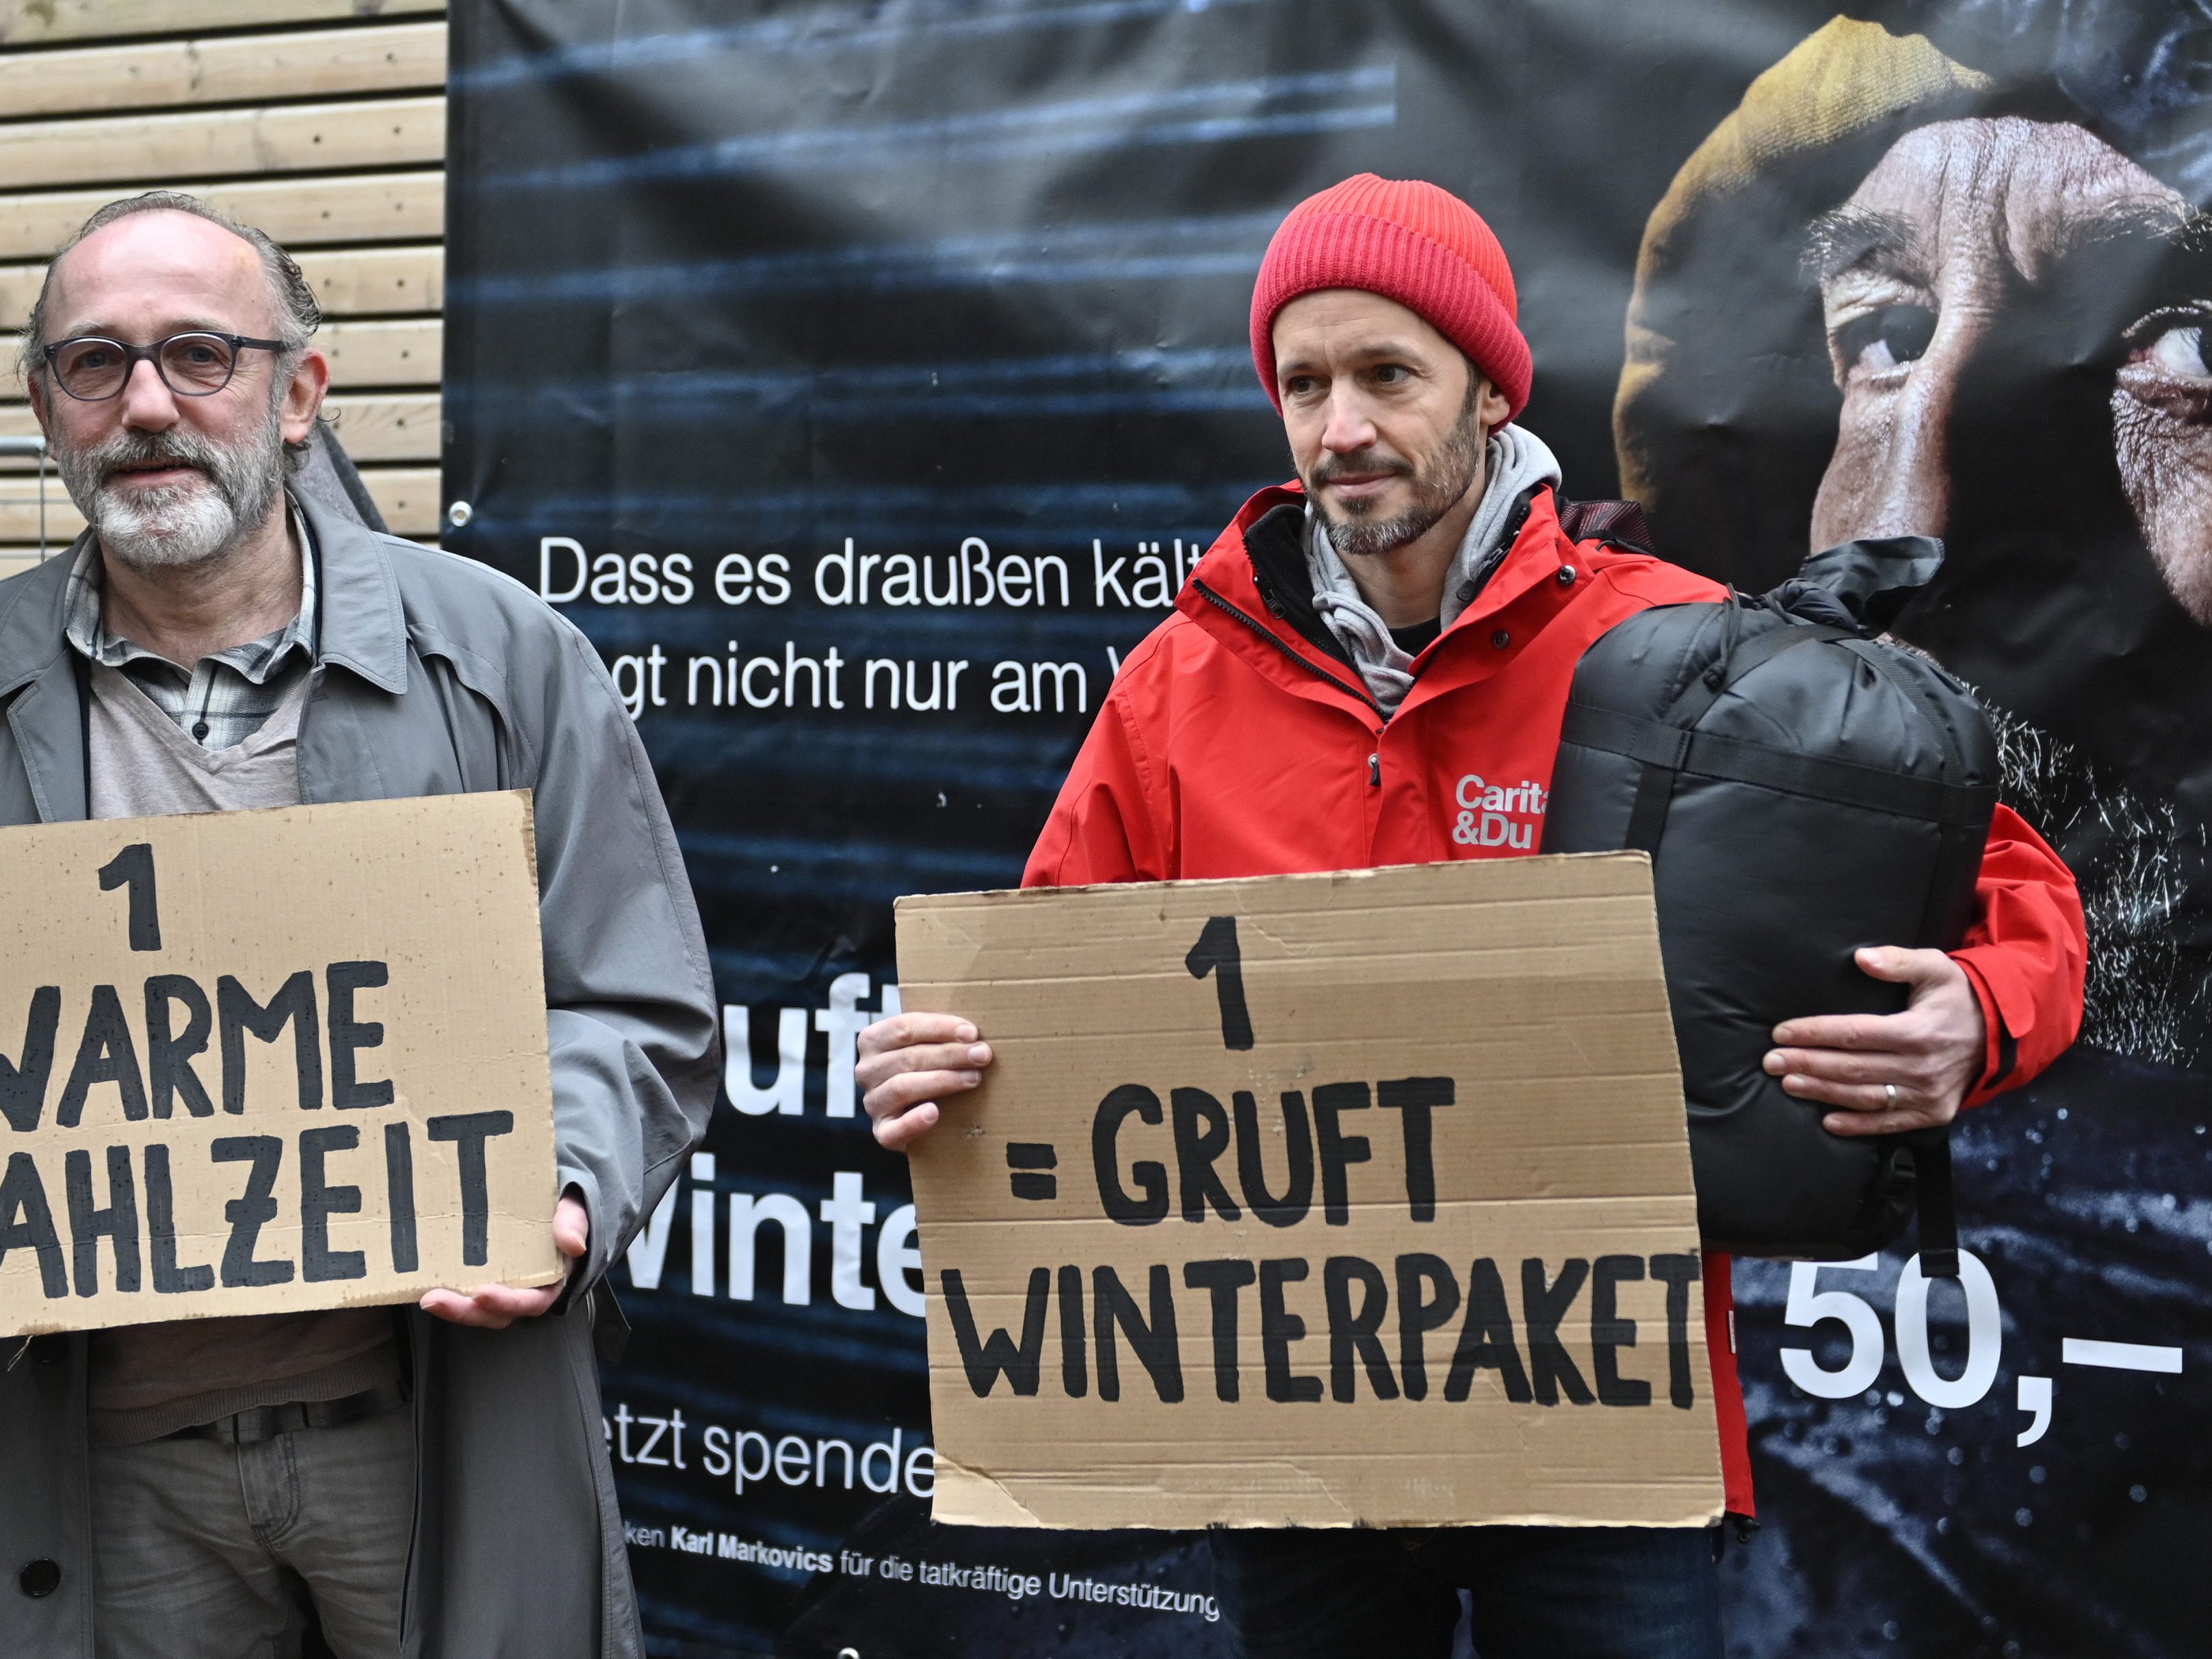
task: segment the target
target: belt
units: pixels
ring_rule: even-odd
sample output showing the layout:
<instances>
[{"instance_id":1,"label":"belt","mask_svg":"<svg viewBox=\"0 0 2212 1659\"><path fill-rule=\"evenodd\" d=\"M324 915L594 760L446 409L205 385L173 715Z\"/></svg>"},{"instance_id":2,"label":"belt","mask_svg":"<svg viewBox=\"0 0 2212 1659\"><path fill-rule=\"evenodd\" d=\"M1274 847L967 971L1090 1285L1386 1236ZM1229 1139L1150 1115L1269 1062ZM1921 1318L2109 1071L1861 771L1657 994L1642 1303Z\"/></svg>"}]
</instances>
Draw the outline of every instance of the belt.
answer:
<instances>
[{"instance_id":1,"label":"belt","mask_svg":"<svg viewBox=\"0 0 2212 1659\"><path fill-rule=\"evenodd\" d=\"M236 1444L257 1443L301 1429L331 1427L355 1422L397 1408L405 1403L405 1396L397 1385L388 1385L325 1401L293 1402L260 1407L174 1431L169 1438L202 1437Z\"/></svg>"}]
</instances>

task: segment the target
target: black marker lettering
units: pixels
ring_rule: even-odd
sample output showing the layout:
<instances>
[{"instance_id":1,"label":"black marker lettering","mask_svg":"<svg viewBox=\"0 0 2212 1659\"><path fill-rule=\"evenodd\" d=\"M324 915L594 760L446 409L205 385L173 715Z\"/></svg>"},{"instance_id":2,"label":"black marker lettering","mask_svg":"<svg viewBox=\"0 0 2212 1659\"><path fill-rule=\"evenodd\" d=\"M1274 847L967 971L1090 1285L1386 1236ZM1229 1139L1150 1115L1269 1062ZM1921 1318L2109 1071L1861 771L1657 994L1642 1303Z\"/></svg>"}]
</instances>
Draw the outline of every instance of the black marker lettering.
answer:
<instances>
[{"instance_id":1,"label":"black marker lettering","mask_svg":"<svg viewBox=\"0 0 2212 1659\"><path fill-rule=\"evenodd\" d=\"M489 1261L489 1202L486 1140L512 1133L514 1121L512 1112L496 1111L433 1117L424 1125L428 1140L455 1143L459 1161L463 1215L463 1260L465 1266L482 1266Z\"/></svg>"},{"instance_id":2,"label":"black marker lettering","mask_svg":"<svg viewBox=\"0 0 2212 1659\"><path fill-rule=\"evenodd\" d=\"M89 1150L72 1148L64 1155L64 1182L70 1226L76 1294L88 1298L99 1293L99 1238L111 1238L116 1261L115 1290L132 1293L141 1288L141 1258L136 1184L130 1147L115 1145L106 1149L110 1204L104 1209L94 1207Z\"/></svg>"},{"instance_id":3,"label":"black marker lettering","mask_svg":"<svg viewBox=\"0 0 2212 1659\"><path fill-rule=\"evenodd\" d=\"M209 1000L204 990L192 980L179 974L149 976L144 986L144 1006L148 1039L147 1079L153 1117L166 1120L173 1115L173 1098L181 1098L191 1116L212 1116L216 1108L190 1061L208 1048L213 1025ZM185 1028L180 1035L173 1031L171 1004L181 1003L186 1010Z\"/></svg>"},{"instance_id":4,"label":"black marker lettering","mask_svg":"<svg viewBox=\"0 0 2212 1659\"><path fill-rule=\"evenodd\" d=\"M392 1104L396 1096L392 1080L358 1081L356 1051L382 1045L385 1030L380 1022L357 1020L355 1016L355 992L384 986L389 980L388 964L379 961L349 961L330 963L326 969L327 1019L331 1060L331 1089L332 1107L341 1109L371 1108Z\"/></svg>"},{"instance_id":5,"label":"black marker lettering","mask_svg":"<svg viewBox=\"0 0 2212 1659\"><path fill-rule=\"evenodd\" d=\"M385 1125L390 1239L394 1273L412 1273L419 1269L419 1255L410 1130L407 1123L401 1121Z\"/></svg>"},{"instance_id":6,"label":"black marker lettering","mask_svg":"<svg viewBox=\"0 0 2212 1659\"><path fill-rule=\"evenodd\" d=\"M1203 979L1211 972L1215 977L1223 1043L1231 1051L1250 1051L1255 1043L1241 975L1241 956L1234 916L1210 917L1186 959L1187 970L1195 978Z\"/></svg>"},{"instance_id":7,"label":"black marker lettering","mask_svg":"<svg viewBox=\"0 0 2212 1659\"><path fill-rule=\"evenodd\" d=\"M157 1295L204 1291L215 1286L215 1273L210 1265L200 1264L180 1267L176 1259L177 1243L168 1146L157 1143L145 1146L145 1195L153 1287Z\"/></svg>"},{"instance_id":8,"label":"black marker lettering","mask_svg":"<svg viewBox=\"0 0 2212 1659\"><path fill-rule=\"evenodd\" d=\"M1240 1396L1237 1336L1239 1322L1238 1291L1255 1282L1255 1269L1250 1262L1239 1260L1213 1260L1186 1263L1182 1277L1188 1288L1207 1291L1211 1297L1212 1359L1218 1399L1236 1403Z\"/></svg>"},{"instance_id":9,"label":"black marker lettering","mask_svg":"<svg viewBox=\"0 0 2212 1659\"><path fill-rule=\"evenodd\" d=\"M1380 1082L1376 1098L1381 1108L1401 1111L1405 1159L1407 1194L1411 1220L1419 1224L1434 1220L1436 1203L1431 1110L1455 1103L1455 1085L1451 1078L1410 1078Z\"/></svg>"},{"instance_id":10,"label":"black marker lettering","mask_svg":"<svg viewBox=\"0 0 2212 1659\"><path fill-rule=\"evenodd\" d=\"M1496 1369L1508 1401L1526 1404L1534 1398L1516 1341L1501 1277L1492 1259L1485 1256L1473 1261L1467 1288L1466 1311L1445 1388L1446 1401L1458 1403L1468 1399L1476 1370Z\"/></svg>"},{"instance_id":11,"label":"black marker lettering","mask_svg":"<svg viewBox=\"0 0 2212 1659\"><path fill-rule=\"evenodd\" d=\"M1120 1399L1118 1355L1114 1333L1117 1324L1151 1379L1158 1399L1164 1403L1179 1403L1184 1397L1175 1309L1170 1273L1164 1264L1152 1264L1148 1273L1149 1323L1113 1268L1101 1265L1093 1270L1094 1333L1099 1399L1109 1402Z\"/></svg>"},{"instance_id":12,"label":"black marker lettering","mask_svg":"<svg viewBox=\"0 0 2212 1659\"><path fill-rule=\"evenodd\" d=\"M1395 1263L1400 1338L1400 1368L1405 1395L1410 1401L1422 1401L1427 1395L1425 1335L1448 1324L1459 1308L1461 1297L1458 1283L1449 1267L1441 1257L1422 1252L1399 1255Z\"/></svg>"},{"instance_id":13,"label":"black marker lettering","mask_svg":"<svg viewBox=\"0 0 2212 1659\"><path fill-rule=\"evenodd\" d=\"M1589 1261L1577 1257L1564 1262L1559 1278L1547 1286L1541 1258L1528 1258L1522 1263L1523 1313L1536 1401L1546 1406L1557 1405L1561 1389L1573 1404L1591 1404L1594 1397L1556 1332L1568 1312L1589 1275Z\"/></svg>"},{"instance_id":14,"label":"black marker lettering","mask_svg":"<svg viewBox=\"0 0 2212 1659\"><path fill-rule=\"evenodd\" d=\"M1247 1205L1255 1217L1270 1226L1286 1228L1302 1220L1310 1208L1313 1183L1313 1150L1304 1094L1288 1090L1281 1095L1288 1181L1282 1198L1271 1195L1267 1185L1262 1138L1257 1118L1256 1101L1252 1091L1238 1091L1233 1094L1240 1185Z\"/></svg>"},{"instance_id":15,"label":"black marker lettering","mask_svg":"<svg viewBox=\"0 0 2212 1659\"><path fill-rule=\"evenodd\" d=\"M1150 1088L1127 1083L1113 1089L1100 1103L1094 1117L1092 1141L1095 1176L1103 1206L1109 1218L1120 1224L1136 1226L1151 1225L1164 1218L1169 1208L1168 1181L1164 1165L1150 1159L1135 1164L1130 1172L1142 1197L1133 1197L1121 1184L1115 1145L1121 1125L1133 1114L1149 1124L1160 1124L1164 1119L1160 1100Z\"/></svg>"},{"instance_id":16,"label":"black marker lettering","mask_svg":"<svg viewBox=\"0 0 2212 1659\"><path fill-rule=\"evenodd\" d=\"M114 987L101 983L92 988L88 1018L70 1073L57 1103L57 1127L75 1127L79 1124L90 1089L99 1083L116 1083L126 1121L142 1121L149 1116L146 1094L135 1045Z\"/></svg>"},{"instance_id":17,"label":"black marker lettering","mask_svg":"<svg viewBox=\"0 0 2212 1659\"><path fill-rule=\"evenodd\" d=\"M1652 1276L1666 1285L1670 1405L1679 1409L1692 1409L1695 1400L1687 1328L1688 1287L1700 1279L1700 1260L1696 1254L1656 1255L1649 1260Z\"/></svg>"},{"instance_id":18,"label":"black marker lettering","mask_svg":"<svg viewBox=\"0 0 2212 1659\"><path fill-rule=\"evenodd\" d=\"M1378 1400L1395 1400L1400 1393L1378 1333L1388 1310L1389 1292L1380 1268L1358 1256L1337 1255L1324 1262L1323 1283L1329 1334L1331 1394L1338 1402L1352 1402L1357 1397L1354 1355L1365 1367L1370 1388ZM1360 1306L1356 1313L1351 1306L1351 1287L1356 1283L1361 1289Z\"/></svg>"},{"instance_id":19,"label":"black marker lettering","mask_svg":"<svg viewBox=\"0 0 2212 1659\"><path fill-rule=\"evenodd\" d=\"M1347 1165L1370 1160L1370 1143L1364 1137L1343 1135L1338 1116L1342 1112L1368 1109L1371 1102L1369 1086L1362 1081L1322 1085L1313 1092L1315 1133L1322 1179L1326 1225L1348 1225Z\"/></svg>"},{"instance_id":20,"label":"black marker lettering","mask_svg":"<svg viewBox=\"0 0 2212 1659\"><path fill-rule=\"evenodd\" d=\"M0 1263L15 1249L29 1248L37 1252L44 1294L49 1300L69 1296L68 1270L38 1167L29 1152L15 1152L9 1157L4 1176L0 1176Z\"/></svg>"},{"instance_id":21,"label":"black marker lettering","mask_svg":"<svg viewBox=\"0 0 2212 1659\"><path fill-rule=\"evenodd\" d=\"M103 892L127 886L127 939L131 951L158 951L161 948L156 899L155 875L150 843L140 842L125 847L98 872L99 884Z\"/></svg>"},{"instance_id":22,"label":"black marker lettering","mask_svg":"<svg viewBox=\"0 0 2212 1659\"><path fill-rule=\"evenodd\" d=\"M28 1009L20 1062L13 1062L0 1055L0 1110L13 1130L27 1133L35 1129L40 1122L53 1061L61 1000L59 987L46 986L34 990Z\"/></svg>"},{"instance_id":23,"label":"black marker lettering","mask_svg":"<svg viewBox=\"0 0 2212 1659\"><path fill-rule=\"evenodd\" d=\"M257 1003L234 976L224 975L217 984L223 1110L234 1114L243 1113L246 1083L244 1038L249 1033L263 1042L275 1043L288 1022L293 1025L299 1105L305 1109L320 1108L323 1097L321 1045L313 975L303 969L289 977L264 1006Z\"/></svg>"},{"instance_id":24,"label":"black marker lettering","mask_svg":"<svg viewBox=\"0 0 2212 1659\"><path fill-rule=\"evenodd\" d=\"M1591 1340L1593 1368L1600 1402L1607 1406L1644 1407L1650 1404L1651 1392L1649 1382L1620 1376L1617 1350L1637 1345L1637 1322L1618 1316L1617 1287L1620 1284L1645 1279L1645 1262L1640 1255L1607 1255L1596 1259L1592 1281Z\"/></svg>"},{"instance_id":25,"label":"black marker lettering","mask_svg":"<svg viewBox=\"0 0 2212 1659\"><path fill-rule=\"evenodd\" d=\"M1284 1285L1307 1279L1310 1264L1301 1258L1265 1260L1259 1263L1259 1296L1263 1363L1267 1397L1277 1403L1319 1401L1323 1395L1321 1378L1294 1375L1290 1369L1289 1346L1304 1339L1307 1329L1303 1318L1288 1311L1284 1300Z\"/></svg>"},{"instance_id":26,"label":"black marker lettering","mask_svg":"<svg viewBox=\"0 0 2212 1659\"><path fill-rule=\"evenodd\" d=\"M1073 1264L1060 1267L1057 1276L1062 1355L1063 1389L1068 1398L1085 1398L1088 1391L1087 1356L1081 1269Z\"/></svg>"},{"instance_id":27,"label":"black marker lettering","mask_svg":"<svg viewBox=\"0 0 2212 1659\"><path fill-rule=\"evenodd\" d=\"M1186 1222L1203 1222L1208 1204L1225 1220L1241 1220L1242 1212L1216 1174L1215 1162L1230 1146L1232 1133L1228 1115L1214 1096L1194 1088L1176 1088L1170 1095L1182 1216Z\"/></svg>"},{"instance_id":28,"label":"black marker lettering","mask_svg":"<svg viewBox=\"0 0 2212 1659\"><path fill-rule=\"evenodd\" d=\"M981 1341L959 1269L945 1269L940 1275L941 1287L971 1393L979 1399L989 1397L1001 1372L1006 1375L1016 1396L1030 1397L1038 1392L1044 1331L1052 1276L1049 1269L1039 1266L1030 1273L1027 1289L1023 1333L1018 1350L1004 1328L994 1328L988 1340Z\"/></svg>"},{"instance_id":29,"label":"black marker lettering","mask_svg":"<svg viewBox=\"0 0 2212 1659\"><path fill-rule=\"evenodd\" d=\"M218 1164L246 1162L251 1165L244 1194L226 1203L224 1213L231 1229L221 1264L221 1281L224 1286L262 1286L291 1282L295 1265L289 1260L258 1261L253 1255L260 1227L276 1218L280 1208L273 1193L285 1143L276 1136L219 1137L210 1143L210 1161Z\"/></svg>"},{"instance_id":30,"label":"black marker lettering","mask_svg":"<svg viewBox=\"0 0 2212 1659\"><path fill-rule=\"evenodd\" d=\"M300 1136L301 1255L301 1277L307 1283L366 1278L365 1252L331 1250L329 1237L329 1216L361 1212L363 1200L359 1187L328 1185L325 1161L329 1152L352 1150L359 1146L359 1129L353 1124L306 1130Z\"/></svg>"}]
</instances>

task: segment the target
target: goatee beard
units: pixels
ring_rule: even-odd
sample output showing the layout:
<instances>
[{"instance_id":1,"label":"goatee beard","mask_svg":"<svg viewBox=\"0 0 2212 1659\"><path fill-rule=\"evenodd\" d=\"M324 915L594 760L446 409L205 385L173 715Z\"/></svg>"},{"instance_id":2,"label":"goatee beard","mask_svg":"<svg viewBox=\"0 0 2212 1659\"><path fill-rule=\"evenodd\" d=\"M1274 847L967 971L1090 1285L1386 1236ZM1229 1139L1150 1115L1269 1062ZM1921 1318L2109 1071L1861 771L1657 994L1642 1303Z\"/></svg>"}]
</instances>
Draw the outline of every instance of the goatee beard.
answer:
<instances>
[{"instance_id":1,"label":"goatee beard","mask_svg":"<svg viewBox=\"0 0 2212 1659\"><path fill-rule=\"evenodd\" d=\"M187 569L218 562L263 525L283 486L284 455L281 422L273 399L267 418L253 437L236 446L223 445L177 428L162 433L125 432L81 452L57 447L54 459L66 487L104 549L134 571ZM191 468L198 476L151 489L120 486L114 479L118 470L161 463Z\"/></svg>"},{"instance_id":2,"label":"goatee beard","mask_svg":"<svg viewBox=\"0 0 2212 1659\"><path fill-rule=\"evenodd\" d=\"M1426 533L1473 489L1482 465L1484 438L1471 394L1456 424L1427 469L1415 470L1371 450L1326 458L1304 481L1309 496L1324 520L1332 545L1344 559L1380 556L1416 540ZM1406 512L1382 520L1367 516L1364 503L1353 502L1341 517L1330 511L1319 488L1336 475L1390 471L1410 475L1415 498Z\"/></svg>"}]
</instances>

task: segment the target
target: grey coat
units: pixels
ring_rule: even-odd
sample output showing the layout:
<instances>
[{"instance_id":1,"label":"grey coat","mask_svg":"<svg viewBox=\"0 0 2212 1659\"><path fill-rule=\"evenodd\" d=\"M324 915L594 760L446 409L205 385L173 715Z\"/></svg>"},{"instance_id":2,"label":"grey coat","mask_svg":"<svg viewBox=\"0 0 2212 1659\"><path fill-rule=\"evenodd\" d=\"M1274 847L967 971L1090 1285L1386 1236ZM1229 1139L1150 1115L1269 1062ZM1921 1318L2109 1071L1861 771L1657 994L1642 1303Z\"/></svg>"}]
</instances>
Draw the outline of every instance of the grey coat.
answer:
<instances>
[{"instance_id":1,"label":"grey coat","mask_svg":"<svg viewBox=\"0 0 2212 1659\"><path fill-rule=\"evenodd\" d=\"M408 1310L419 1451L418 1498L403 1621L407 1659L562 1659L639 1655L641 1646L602 1421L587 1297L705 1129L717 1079L714 997L702 930L677 844L645 752L595 652L581 635L521 586L477 563L368 531L304 503L320 555L320 646L298 738L301 795L309 804L531 787L534 793L559 1181L580 1190L591 1215L590 1250L556 1313L497 1333L463 1328ZM0 1377L0 1651L40 1659L90 1659L94 1613L88 1543L86 1340L42 1337ZM64 637L66 556L0 586L0 825L83 819L88 802L78 677Z\"/></svg>"}]
</instances>

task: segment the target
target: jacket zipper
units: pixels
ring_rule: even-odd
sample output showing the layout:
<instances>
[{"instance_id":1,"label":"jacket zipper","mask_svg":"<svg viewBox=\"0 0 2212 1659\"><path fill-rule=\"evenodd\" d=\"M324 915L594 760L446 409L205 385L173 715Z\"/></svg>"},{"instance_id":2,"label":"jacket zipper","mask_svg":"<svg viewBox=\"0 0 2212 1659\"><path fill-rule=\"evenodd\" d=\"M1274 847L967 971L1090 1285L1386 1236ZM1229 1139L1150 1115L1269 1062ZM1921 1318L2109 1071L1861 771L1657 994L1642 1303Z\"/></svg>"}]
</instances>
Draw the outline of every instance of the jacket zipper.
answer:
<instances>
[{"instance_id":1,"label":"jacket zipper","mask_svg":"<svg viewBox=\"0 0 2212 1659\"><path fill-rule=\"evenodd\" d=\"M1272 645L1307 672L1357 697L1387 725L1391 717L1364 690L1358 690L1322 668L1285 644L1269 629L1211 589L1206 584L1194 576L1189 584L1203 599Z\"/></svg>"}]
</instances>

